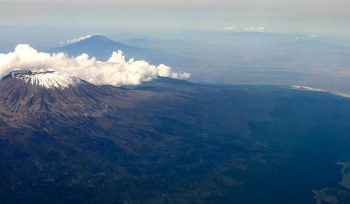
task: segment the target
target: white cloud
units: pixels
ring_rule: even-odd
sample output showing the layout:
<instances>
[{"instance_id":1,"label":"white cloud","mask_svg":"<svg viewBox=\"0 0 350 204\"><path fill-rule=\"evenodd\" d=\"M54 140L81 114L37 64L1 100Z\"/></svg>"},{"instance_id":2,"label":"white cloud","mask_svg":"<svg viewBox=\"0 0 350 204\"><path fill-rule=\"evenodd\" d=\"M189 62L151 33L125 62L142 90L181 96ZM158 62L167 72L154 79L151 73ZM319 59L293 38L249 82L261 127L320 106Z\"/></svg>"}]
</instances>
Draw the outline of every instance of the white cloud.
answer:
<instances>
[{"instance_id":1,"label":"white cloud","mask_svg":"<svg viewBox=\"0 0 350 204\"><path fill-rule=\"evenodd\" d=\"M94 35L84 35L86 36L81 36L73 39L67 40L63 42L60 42L61 45L65 45L75 43L89 38L93 36Z\"/></svg>"},{"instance_id":2,"label":"white cloud","mask_svg":"<svg viewBox=\"0 0 350 204\"><path fill-rule=\"evenodd\" d=\"M306 86L301 86L295 85L293 86L292 87L292 88L297 89L309 91L320 92L326 92L325 90L317 88Z\"/></svg>"},{"instance_id":3,"label":"white cloud","mask_svg":"<svg viewBox=\"0 0 350 204\"><path fill-rule=\"evenodd\" d=\"M237 28L235 26L229 25L222 28L224 29L222 30L227 31L237 31Z\"/></svg>"},{"instance_id":4,"label":"white cloud","mask_svg":"<svg viewBox=\"0 0 350 204\"><path fill-rule=\"evenodd\" d=\"M191 75L188 73L182 73L172 72L171 67L162 64L158 66L152 65L147 62L142 60L139 61L132 59L126 62L125 57L121 51L114 52L108 61L97 61L95 57L90 58L87 54L83 54L77 57L72 58L62 53L58 53L52 54L40 52L25 44L19 44L14 51L6 54L0 54L0 76L3 76L14 70L29 69L33 71L56 71L80 78L95 84L105 84L118 86L125 85L138 85L145 81L149 81L159 76L162 77L169 77L179 79L187 79Z\"/></svg>"},{"instance_id":5,"label":"white cloud","mask_svg":"<svg viewBox=\"0 0 350 204\"><path fill-rule=\"evenodd\" d=\"M266 31L265 27L261 26L250 26L242 28L231 25L229 25L224 27L221 29L225 31L229 31L246 32L264 32Z\"/></svg>"},{"instance_id":6,"label":"white cloud","mask_svg":"<svg viewBox=\"0 0 350 204\"><path fill-rule=\"evenodd\" d=\"M244 31L247 32L264 32L265 30L266 29L262 26L251 26L244 28Z\"/></svg>"},{"instance_id":7,"label":"white cloud","mask_svg":"<svg viewBox=\"0 0 350 204\"><path fill-rule=\"evenodd\" d=\"M350 94L338 92L335 92L323 89L317 88L307 86L293 85L295 86L290 86L294 89L302 90L305 91L322 92L333 94L337 96L343 97L346 98L350 98Z\"/></svg>"}]
</instances>

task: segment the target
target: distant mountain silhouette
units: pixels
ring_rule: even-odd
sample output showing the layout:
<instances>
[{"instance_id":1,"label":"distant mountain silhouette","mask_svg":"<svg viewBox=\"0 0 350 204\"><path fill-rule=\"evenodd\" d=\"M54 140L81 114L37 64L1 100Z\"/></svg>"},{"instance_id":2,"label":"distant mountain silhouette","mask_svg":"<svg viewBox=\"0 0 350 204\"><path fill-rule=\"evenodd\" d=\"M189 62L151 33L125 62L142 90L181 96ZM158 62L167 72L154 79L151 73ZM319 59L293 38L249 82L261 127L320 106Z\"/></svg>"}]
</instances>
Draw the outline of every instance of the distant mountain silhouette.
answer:
<instances>
[{"instance_id":1,"label":"distant mountain silhouette","mask_svg":"<svg viewBox=\"0 0 350 204\"><path fill-rule=\"evenodd\" d=\"M141 52L143 50L139 48L130 46L122 43L116 42L105 37L100 35L95 35L93 36L88 38L71 44L69 44L63 47L57 48L50 50L52 52L64 52L69 55L73 56L77 56L82 54L85 53L89 55L89 56L93 56L101 60L107 60L111 55L113 51L117 51L120 50L124 52L126 54L132 54Z\"/></svg>"},{"instance_id":2,"label":"distant mountain silhouette","mask_svg":"<svg viewBox=\"0 0 350 204\"><path fill-rule=\"evenodd\" d=\"M62 47L54 48L49 50L50 53L57 52L63 52L71 56L78 56L84 53L95 57L99 60L108 60L113 52L120 50L123 52L127 59L133 58L137 60L146 60L150 62L155 64L168 63L178 58L170 54L163 51L158 51L150 49L137 47L114 41L104 36L100 35L95 35L77 42L66 45Z\"/></svg>"}]
</instances>

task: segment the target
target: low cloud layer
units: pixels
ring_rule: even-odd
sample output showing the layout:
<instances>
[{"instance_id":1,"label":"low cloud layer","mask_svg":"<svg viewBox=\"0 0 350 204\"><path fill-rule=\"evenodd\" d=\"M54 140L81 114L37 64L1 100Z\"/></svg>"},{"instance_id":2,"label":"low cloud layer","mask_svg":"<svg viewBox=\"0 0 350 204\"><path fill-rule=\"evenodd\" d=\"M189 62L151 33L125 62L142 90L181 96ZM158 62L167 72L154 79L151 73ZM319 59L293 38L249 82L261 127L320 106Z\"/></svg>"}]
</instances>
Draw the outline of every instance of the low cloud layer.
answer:
<instances>
[{"instance_id":1,"label":"low cloud layer","mask_svg":"<svg viewBox=\"0 0 350 204\"><path fill-rule=\"evenodd\" d=\"M87 39L93 36L94 35L85 35L87 36L82 36L72 39L61 42L60 43L61 45L65 45L74 43L79 42L83 40Z\"/></svg>"},{"instance_id":2,"label":"low cloud layer","mask_svg":"<svg viewBox=\"0 0 350 204\"><path fill-rule=\"evenodd\" d=\"M264 32L266 31L265 27L261 26L250 26L242 28L231 25L228 25L224 27L221 29L225 31L242 32Z\"/></svg>"},{"instance_id":3,"label":"low cloud layer","mask_svg":"<svg viewBox=\"0 0 350 204\"><path fill-rule=\"evenodd\" d=\"M15 49L15 51L5 54L0 54L0 76L2 77L10 72L10 71L17 70L29 69L33 71L56 71L80 78L94 84L115 85L113 86L132 85L138 85L145 81L149 81L158 77L168 77L178 79L187 79L191 75L188 73L180 73L172 71L171 67L162 64L158 66L152 65L145 61L139 61L132 59L126 62L125 57L121 51L113 52L109 60L105 61L98 61L93 57L83 54L77 57L72 58L62 53L51 54L47 53L39 52L28 45L20 44Z\"/></svg>"},{"instance_id":4,"label":"low cloud layer","mask_svg":"<svg viewBox=\"0 0 350 204\"><path fill-rule=\"evenodd\" d=\"M266 29L262 26L251 26L244 28L244 31L247 32L264 32L265 30Z\"/></svg>"}]
</instances>

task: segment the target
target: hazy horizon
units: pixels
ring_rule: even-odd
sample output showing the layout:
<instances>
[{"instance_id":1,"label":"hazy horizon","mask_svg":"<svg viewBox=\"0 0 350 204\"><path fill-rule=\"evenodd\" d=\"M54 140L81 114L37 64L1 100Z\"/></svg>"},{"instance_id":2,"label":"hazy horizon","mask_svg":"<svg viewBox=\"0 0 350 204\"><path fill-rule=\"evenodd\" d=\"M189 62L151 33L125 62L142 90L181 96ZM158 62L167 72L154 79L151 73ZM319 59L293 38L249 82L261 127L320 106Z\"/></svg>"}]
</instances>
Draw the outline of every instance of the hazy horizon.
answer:
<instances>
[{"instance_id":1,"label":"hazy horizon","mask_svg":"<svg viewBox=\"0 0 350 204\"><path fill-rule=\"evenodd\" d=\"M154 0L148 1L142 0L120 1L104 0L97 2L90 0L73 0L68 3L57 0L0 0L0 53L12 52L18 44L27 44L40 51L49 52L63 46L74 39L89 35L100 34L125 45L145 49L144 53L126 52L126 59L144 60L154 65L165 64L174 69L191 73L191 80L208 82L273 84L282 85L307 85L350 93L350 62L346 56L350 53L350 12L350 4L344 0L289 0L285 1L269 0L224 0L166 1ZM106 60L115 50L108 50L109 53L90 52L90 57L102 56Z\"/></svg>"},{"instance_id":2,"label":"hazy horizon","mask_svg":"<svg viewBox=\"0 0 350 204\"><path fill-rule=\"evenodd\" d=\"M0 22L2 36L7 29L25 28L31 32L36 28L53 29L59 36L63 28L71 33L90 34L96 32L139 32L152 33L167 32L179 30L196 29L210 31L236 30L245 31L261 31L277 33L295 33L329 37L349 38L350 32L350 12L349 14L350 4L345 0L309 0L305 1L297 0L278 1L274 0L222 0L214 1L210 0L180 1L166 1L154 0L148 1L140 0L122 1L102 0L97 2L90 0L85 1L79 0L71 0L68 4L60 0L0 0ZM54 37L56 33L45 31ZM35 36L31 36L34 41Z\"/></svg>"}]
</instances>

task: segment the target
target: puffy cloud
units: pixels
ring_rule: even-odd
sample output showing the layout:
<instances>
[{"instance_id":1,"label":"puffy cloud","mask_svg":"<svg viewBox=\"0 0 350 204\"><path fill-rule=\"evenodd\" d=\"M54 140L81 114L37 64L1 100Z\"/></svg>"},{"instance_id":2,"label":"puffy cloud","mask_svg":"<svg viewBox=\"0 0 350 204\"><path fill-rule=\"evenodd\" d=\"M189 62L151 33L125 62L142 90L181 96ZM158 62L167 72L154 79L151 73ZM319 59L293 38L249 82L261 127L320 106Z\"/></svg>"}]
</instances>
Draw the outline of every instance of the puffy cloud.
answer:
<instances>
[{"instance_id":1,"label":"puffy cloud","mask_svg":"<svg viewBox=\"0 0 350 204\"><path fill-rule=\"evenodd\" d=\"M5 54L0 54L0 76L3 76L14 70L29 69L33 71L55 71L68 74L90 82L96 84L105 84L118 86L125 85L138 85L145 81L149 81L159 76L164 77L168 77L178 79L186 79L190 77L190 73L177 73L172 71L171 67L162 64L158 66L152 65L145 61L141 60L140 61L132 59L126 61L125 57L121 51L113 52L109 60L105 61L98 61L95 57L90 57L86 54L83 54L74 58L70 57L63 53L57 53L51 54L38 51L26 44L19 44L15 49L15 51Z\"/></svg>"}]
</instances>

